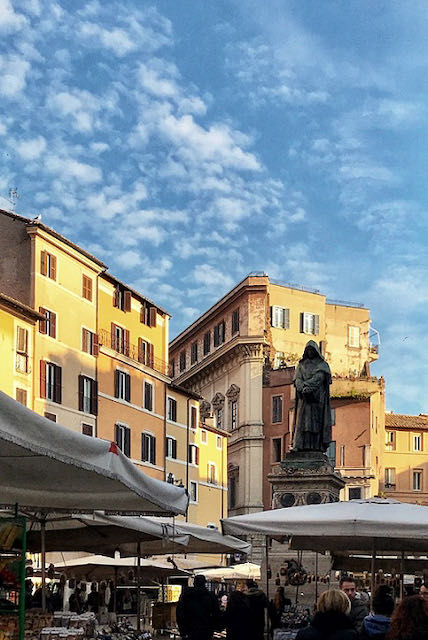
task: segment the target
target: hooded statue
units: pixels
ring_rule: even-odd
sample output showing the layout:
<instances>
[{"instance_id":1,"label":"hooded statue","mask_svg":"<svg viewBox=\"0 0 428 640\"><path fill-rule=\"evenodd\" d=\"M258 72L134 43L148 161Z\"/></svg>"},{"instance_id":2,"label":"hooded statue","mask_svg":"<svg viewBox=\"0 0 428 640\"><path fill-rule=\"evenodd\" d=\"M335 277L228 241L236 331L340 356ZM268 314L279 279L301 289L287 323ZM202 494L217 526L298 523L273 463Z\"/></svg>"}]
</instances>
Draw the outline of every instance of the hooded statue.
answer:
<instances>
[{"instance_id":1,"label":"hooded statue","mask_svg":"<svg viewBox=\"0 0 428 640\"><path fill-rule=\"evenodd\" d=\"M297 366L294 378L296 393L294 416L294 431L292 448L296 451L326 451L332 439L332 426L329 387L332 381L330 367L321 354L316 342L310 340L306 345L303 355Z\"/></svg>"}]
</instances>

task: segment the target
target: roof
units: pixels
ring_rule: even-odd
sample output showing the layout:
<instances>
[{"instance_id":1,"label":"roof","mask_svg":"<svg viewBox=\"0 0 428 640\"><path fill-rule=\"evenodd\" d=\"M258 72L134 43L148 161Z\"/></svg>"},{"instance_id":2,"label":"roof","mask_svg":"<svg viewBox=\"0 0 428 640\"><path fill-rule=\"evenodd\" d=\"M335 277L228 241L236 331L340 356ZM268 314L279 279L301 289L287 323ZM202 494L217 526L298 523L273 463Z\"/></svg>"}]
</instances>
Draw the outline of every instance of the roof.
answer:
<instances>
[{"instance_id":1,"label":"roof","mask_svg":"<svg viewBox=\"0 0 428 640\"><path fill-rule=\"evenodd\" d=\"M428 416L424 415L419 415L417 416L400 414L390 413L385 413L385 427L408 428L414 429L417 428L424 428L428 429Z\"/></svg>"},{"instance_id":2,"label":"roof","mask_svg":"<svg viewBox=\"0 0 428 640\"><path fill-rule=\"evenodd\" d=\"M176 384L172 381L168 386L168 388L187 396L190 398L197 400L201 400L202 396L201 395L190 390L180 385Z\"/></svg>"},{"instance_id":3,"label":"roof","mask_svg":"<svg viewBox=\"0 0 428 640\"><path fill-rule=\"evenodd\" d=\"M67 238L63 236L50 227L34 219L31 219L6 210L0 209L0 213L25 223L27 227L38 228L50 234L88 258L104 269L108 268L103 262Z\"/></svg>"},{"instance_id":4,"label":"roof","mask_svg":"<svg viewBox=\"0 0 428 640\"><path fill-rule=\"evenodd\" d=\"M127 284L117 278L109 272L105 272L100 275L114 284L118 284L122 286L127 290L131 292L136 298L142 301L147 302L152 306L157 308L160 312L170 317L172 316L170 314L156 303L151 300L139 292L132 288Z\"/></svg>"},{"instance_id":5,"label":"roof","mask_svg":"<svg viewBox=\"0 0 428 640\"><path fill-rule=\"evenodd\" d=\"M45 318L42 314L25 304L5 294L0 293L0 303L6 306L11 307L21 314L27 316L33 320L37 321Z\"/></svg>"}]
</instances>

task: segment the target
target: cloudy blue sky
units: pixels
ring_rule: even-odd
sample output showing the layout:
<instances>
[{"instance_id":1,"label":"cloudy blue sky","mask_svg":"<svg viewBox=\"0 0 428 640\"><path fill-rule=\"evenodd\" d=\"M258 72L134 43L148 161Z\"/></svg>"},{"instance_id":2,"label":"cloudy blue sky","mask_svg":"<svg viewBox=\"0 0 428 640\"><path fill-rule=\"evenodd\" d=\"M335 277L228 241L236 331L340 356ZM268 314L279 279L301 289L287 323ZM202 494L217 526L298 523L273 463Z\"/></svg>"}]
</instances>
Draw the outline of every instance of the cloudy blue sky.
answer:
<instances>
[{"instance_id":1,"label":"cloudy blue sky","mask_svg":"<svg viewBox=\"0 0 428 640\"><path fill-rule=\"evenodd\" d=\"M9 190L16 187L19 194L14 210L24 215L43 214L43 221L98 255L110 266L111 271L166 307L173 314L172 337L251 270L266 270L273 278L317 288L330 297L366 303L371 310L373 325L381 332L381 356L373 373L387 377L388 408L397 412L428 413L426 339L428 291L427 264L428 3L424 0L265 0L159 0L153 3L142 0L0 0L0 206L10 209Z\"/></svg>"}]
</instances>

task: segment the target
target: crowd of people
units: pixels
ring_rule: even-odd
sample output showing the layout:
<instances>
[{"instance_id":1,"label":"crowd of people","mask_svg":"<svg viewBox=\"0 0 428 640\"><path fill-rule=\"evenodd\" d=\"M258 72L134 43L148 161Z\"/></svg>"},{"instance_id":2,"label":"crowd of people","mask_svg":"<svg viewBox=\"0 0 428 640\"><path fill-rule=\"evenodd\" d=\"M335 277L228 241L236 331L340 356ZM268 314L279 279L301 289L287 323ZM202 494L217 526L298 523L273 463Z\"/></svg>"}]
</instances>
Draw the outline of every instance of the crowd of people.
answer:
<instances>
[{"instance_id":1,"label":"crowd of people","mask_svg":"<svg viewBox=\"0 0 428 640\"><path fill-rule=\"evenodd\" d=\"M422 585L419 594L406 596L396 605L391 588L386 585L379 585L371 601L366 593L357 591L355 579L345 576L340 580L338 589L330 589L322 593L318 599L315 612L309 625L297 632L296 640L428 640L428 582ZM281 621L284 610L291 606L291 602L285 595L283 586L277 589L273 599L268 603L266 596L253 580L247 581L246 589L237 589L229 594L223 610L217 597L207 589L204 576L197 575L193 586L182 593L177 608L177 623L183 640L212 640L214 632L226 629L227 640L262 640L265 636L266 610L269 615L269 625L271 634L283 625Z\"/></svg>"}]
</instances>

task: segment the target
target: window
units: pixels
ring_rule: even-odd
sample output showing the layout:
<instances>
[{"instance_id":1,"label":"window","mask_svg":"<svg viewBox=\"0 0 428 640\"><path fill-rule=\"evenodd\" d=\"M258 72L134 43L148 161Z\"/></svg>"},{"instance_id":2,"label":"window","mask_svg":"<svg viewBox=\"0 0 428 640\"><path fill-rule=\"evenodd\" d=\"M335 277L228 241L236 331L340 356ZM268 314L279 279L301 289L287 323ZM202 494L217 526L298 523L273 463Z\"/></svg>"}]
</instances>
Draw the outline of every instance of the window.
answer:
<instances>
[{"instance_id":1,"label":"window","mask_svg":"<svg viewBox=\"0 0 428 640\"><path fill-rule=\"evenodd\" d=\"M217 436L216 441L216 445L217 449L221 450L222 448L222 438L221 436Z\"/></svg>"},{"instance_id":2,"label":"window","mask_svg":"<svg viewBox=\"0 0 428 640\"><path fill-rule=\"evenodd\" d=\"M127 312L131 312L131 303L132 295L130 291L125 289L122 285L117 285L114 291L113 296L113 306L123 311Z\"/></svg>"},{"instance_id":3,"label":"window","mask_svg":"<svg viewBox=\"0 0 428 640\"><path fill-rule=\"evenodd\" d=\"M282 458L282 438L273 438L272 441L272 462L280 462Z\"/></svg>"},{"instance_id":4,"label":"window","mask_svg":"<svg viewBox=\"0 0 428 640\"><path fill-rule=\"evenodd\" d=\"M280 351L276 351L274 357L273 368L276 369L280 368L285 362L284 352Z\"/></svg>"},{"instance_id":5,"label":"window","mask_svg":"<svg viewBox=\"0 0 428 640\"><path fill-rule=\"evenodd\" d=\"M208 483L215 485L217 484L216 469L216 465L213 463L208 463L207 468L207 475Z\"/></svg>"},{"instance_id":6,"label":"window","mask_svg":"<svg viewBox=\"0 0 428 640\"><path fill-rule=\"evenodd\" d=\"M192 464L198 465L199 463L199 449L196 445L192 444L189 444L188 449L188 453L189 463Z\"/></svg>"},{"instance_id":7,"label":"window","mask_svg":"<svg viewBox=\"0 0 428 640\"><path fill-rule=\"evenodd\" d=\"M360 499L362 498L362 488L360 487L350 487L349 489L348 496L349 500Z\"/></svg>"},{"instance_id":8,"label":"window","mask_svg":"<svg viewBox=\"0 0 428 640\"><path fill-rule=\"evenodd\" d=\"M340 445L340 459L339 464L341 467L345 466L345 445Z\"/></svg>"},{"instance_id":9,"label":"window","mask_svg":"<svg viewBox=\"0 0 428 640\"><path fill-rule=\"evenodd\" d=\"M157 321L157 312L156 307L149 305L145 303L141 305L140 317L140 321L150 327L156 327Z\"/></svg>"},{"instance_id":10,"label":"window","mask_svg":"<svg viewBox=\"0 0 428 640\"><path fill-rule=\"evenodd\" d=\"M82 423L82 434L92 437L94 436L94 429L93 425L85 423Z\"/></svg>"},{"instance_id":11,"label":"window","mask_svg":"<svg viewBox=\"0 0 428 640\"><path fill-rule=\"evenodd\" d=\"M335 408L331 408L331 424L333 427L336 423L336 410Z\"/></svg>"},{"instance_id":12,"label":"window","mask_svg":"<svg viewBox=\"0 0 428 640\"><path fill-rule=\"evenodd\" d=\"M61 404L62 396L62 368L52 363L41 360L40 363L40 397Z\"/></svg>"},{"instance_id":13,"label":"window","mask_svg":"<svg viewBox=\"0 0 428 640\"><path fill-rule=\"evenodd\" d=\"M195 364L197 362L198 358L198 346L197 342L193 342L191 345L191 364Z\"/></svg>"},{"instance_id":14,"label":"window","mask_svg":"<svg viewBox=\"0 0 428 640\"><path fill-rule=\"evenodd\" d=\"M278 395L272 397L272 423L281 423L283 419L283 400L282 396Z\"/></svg>"},{"instance_id":15,"label":"window","mask_svg":"<svg viewBox=\"0 0 428 640\"><path fill-rule=\"evenodd\" d=\"M44 417L54 422L58 421L57 420L57 416L54 414L50 412L45 412L44 415Z\"/></svg>"},{"instance_id":16,"label":"window","mask_svg":"<svg viewBox=\"0 0 428 640\"><path fill-rule=\"evenodd\" d=\"M238 333L239 331L239 308L232 312L232 334Z\"/></svg>"},{"instance_id":17,"label":"window","mask_svg":"<svg viewBox=\"0 0 428 640\"><path fill-rule=\"evenodd\" d=\"M51 254L46 251L41 251L41 274L46 276L56 281L56 272L57 260L55 256Z\"/></svg>"},{"instance_id":18,"label":"window","mask_svg":"<svg viewBox=\"0 0 428 640\"><path fill-rule=\"evenodd\" d=\"M422 451L422 434L414 434L413 437L413 451Z\"/></svg>"},{"instance_id":19,"label":"window","mask_svg":"<svg viewBox=\"0 0 428 640\"><path fill-rule=\"evenodd\" d=\"M319 316L311 313L303 312L301 315L301 327L300 329L301 333L319 335Z\"/></svg>"},{"instance_id":20,"label":"window","mask_svg":"<svg viewBox=\"0 0 428 640\"><path fill-rule=\"evenodd\" d=\"M117 352L129 356L129 345L130 341L129 336L129 331L118 325L111 323L111 347Z\"/></svg>"},{"instance_id":21,"label":"window","mask_svg":"<svg viewBox=\"0 0 428 640\"><path fill-rule=\"evenodd\" d=\"M177 442L174 438L167 436L166 441L166 456L169 458L176 459L177 457Z\"/></svg>"},{"instance_id":22,"label":"window","mask_svg":"<svg viewBox=\"0 0 428 640\"><path fill-rule=\"evenodd\" d=\"M186 353L184 350L180 352L179 359L179 366L180 372L184 371L186 368Z\"/></svg>"},{"instance_id":23,"label":"window","mask_svg":"<svg viewBox=\"0 0 428 640\"><path fill-rule=\"evenodd\" d=\"M216 410L216 425L217 429L223 429L223 409L224 408L220 407Z\"/></svg>"},{"instance_id":24,"label":"window","mask_svg":"<svg viewBox=\"0 0 428 640\"><path fill-rule=\"evenodd\" d=\"M360 345L360 328L357 326L348 326L348 346L351 347L358 348Z\"/></svg>"},{"instance_id":25,"label":"window","mask_svg":"<svg viewBox=\"0 0 428 640\"><path fill-rule=\"evenodd\" d=\"M190 481L190 492L189 490L190 496L190 501L193 502L197 502L198 497L197 488L197 482L193 481Z\"/></svg>"},{"instance_id":26,"label":"window","mask_svg":"<svg viewBox=\"0 0 428 640\"><path fill-rule=\"evenodd\" d=\"M98 335L85 328L82 328L82 351L91 355L97 356L99 352Z\"/></svg>"},{"instance_id":27,"label":"window","mask_svg":"<svg viewBox=\"0 0 428 640\"><path fill-rule=\"evenodd\" d=\"M393 489L396 485L396 472L395 468L385 468L385 488Z\"/></svg>"},{"instance_id":28,"label":"window","mask_svg":"<svg viewBox=\"0 0 428 640\"><path fill-rule=\"evenodd\" d=\"M142 461L147 462L151 464L156 464L156 438L152 434L146 433L141 433L142 442L142 446L141 457Z\"/></svg>"},{"instance_id":29,"label":"window","mask_svg":"<svg viewBox=\"0 0 428 640\"><path fill-rule=\"evenodd\" d=\"M16 358L15 367L17 371L24 373L28 373L28 330L22 327L18 326L16 336Z\"/></svg>"},{"instance_id":30,"label":"window","mask_svg":"<svg viewBox=\"0 0 428 640\"><path fill-rule=\"evenodd\" d=\"M230 426L231 430L233 430L237 428L238 424L238 402L239 401L235 400L230 402L230 415L231 419Z\"/></svg>"},{"instance_id":31,"label":"window","mask_svg":"<svg viewBox=\"0 0 428 640\"><path fill-rule=\"evenodd\" d=\"M42 307L39 307L39 312L46 317L45 319L39 321L39 332L43 334L47 335L53 338L56 338L56 314L53 312L46 309Z\"/></svg>"},{"instance_id":32,"label":"window","mask_svg":"<svg viewBox=\"0 0 428 640\"><path fill-rule=\"evenodd\" d=\"M225 323L223 320L222 322L215 326L214 329L214 346L216 347L224 343L225 339Z\"/></svg>"},{"instance_id":33,"label":"window","mask_svg":"<svg viewBox=\"0 0 428 640\"><path fill-rule=\"evenodd\" d=\"M130 375L120 370L115 370L115 396L116 398L130 402L130 381L131 383Z\"/></svg>"},{"instance_id":34,"label":"window","mask_svg":"<svg viewBox=\"0 0 428 640\"><path fill-rule=\"evenodd\" d=\"M289 308L283 308L279 306L271 306L270 310L271 314L271 325L272 327L288 329L289 327Z\"/></svg>"},{"instance_id":35,"label":"window","mask_svg":"<svg viewBox=\"0 0 428 640\"><path fill-rule=\"evenodd\" d=\"M98 404L97 399L97 382L87 376L79 375L78 382L79 404L79 410L90 414L97 415Z\"/></svg>"},{"instance_id":36,"label":"window","mask_svg":"<svg viewBox=\"0 0 428 640\"><path fill-rule=\"evenodd\" d=\"M175 399L170 397L168 397L167 410L167 416L169 421L176 422L177 420L177 403Z\"/></svg>"},{"instance_id":37,"label":"window","mask_svg":"<svg viewBox=\"0 0 428 640\"><path fill-rule=\"evenodd\" d=\"M331 441L326 452L326 454L333 469L336 465L336 443L335 441Z\"/></svg>"},{"instance_id":38,"label":"window","mask_svg":"<svg viewBox=\"0 0 428 640\"><path fill-rule=\"evenodd\" d=\"M211 346L211 332L209 331L204 334L203 343L203 354L206 355L210 352Z\"/></svg>"},{"instance_id":39,"label":"window","mask_svg":"<svg viewBox=\"0 0 428 640\"><path fill-rule=\"evenodd\" d=\"M154 346L150 343L142 338L138 338L138 361L143 364L152 368L153 368L154 364Z\"/></svg>"},{"instance_id":40,"label":"window","mask_svg":"<svg viewBox=\"0 0 428 640\"><path fill-rule=\"evenodd\" d=\"M414 471L413 472L413 490L416 491L421 491L422 489L422 470L416 470Z\"/></svg>"},{"instance_id":41,"label":"window","mask_svg":"<svg viewBox=\"0 0 428 640\"><path fill-rule=\"evenodd\" d=\"M201 432L201 443L206 444L207 444L207 434L206 430L202 429Z\"/></svg>"},{"instance_id":42,"label":"window","mask_svg":"<svg viewBox=\"0 0 428 640\"><path fill-rule=\"evenodd\" d=\"M193 406L191 408L191 418L190 425L192 429L196 429L197 427L197 408Z\"/></svg>"},{"instance_id":43,"label":"window","mask_svg":"<svg viewBox=\"0 0 428 640\"><path fill-rule=\"evenodd\" d=\"M144 408L149 411L153 411L153 384L150 383L146 381L144 381Z\"/></svg>"},{"instance_id":44,"label":"window","mask_svg":"<svg viewBox=\"0 0 428 640\"><path fill-rule=\"evenodd\" d=\"M131 453L130 444L130 437L131 433L129 428L124 425L120 424L115 424L115 441L118 447L126 456L130 457Z\"/></svg>"},{"instance_id":45,"label":"window","mask_svg":"<svg viewBox=\"0 0 428 640\"><path fill-rule=\"evenodd\" d=\"M175 370L176 364L175 359L173 359L170 364L171 372L171 378L174 378L175 376Z\"/></svg>"},{"instance_id":46,"label":"window","mask_svg":"<svg viewBox=\"0 0 428 640\"><path fill-rule=\"evenodd\" d=\"M229 509L233 509L236 505L237 493L237 486L238 482L236 477L235 475L231 475L228 479L228 505Z\"/></svg>"},{"instance_id":47,"label":"window","mask_svg":"<svg viewBox=\"0 0 428 640\"><path fill-rule=\"evenodd\" d=\"M16 388L16 400L20 403L25 406L27 406L27 390L25 389L20 388Z\"/></svg>"},{"instance_id":48,"label":"window","mask_svg":"<svg viewBox=\"0 0 428 640\"><path fill-rule=\"evenodd\" d=\"M395 450L395 432L393 431L386 431L385 434L385 438L386 450L390 451Z\"/></svg>"},{"instance_id":49,"label":"window","mask_svg":"<svg viewBox=\"0 0 428 640\"><path fill-rule=\"evenodd\" d=\"M89 301L92 301L92 292L93 282L91 278L85 275L82 275L82 297Z\"/></svg>"}]
</instances>

